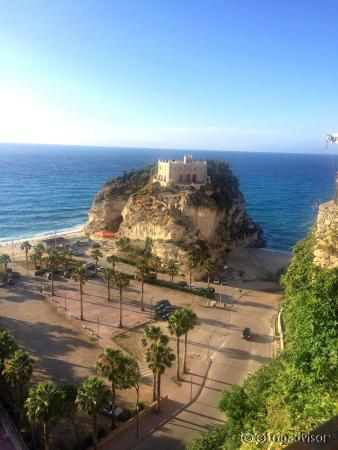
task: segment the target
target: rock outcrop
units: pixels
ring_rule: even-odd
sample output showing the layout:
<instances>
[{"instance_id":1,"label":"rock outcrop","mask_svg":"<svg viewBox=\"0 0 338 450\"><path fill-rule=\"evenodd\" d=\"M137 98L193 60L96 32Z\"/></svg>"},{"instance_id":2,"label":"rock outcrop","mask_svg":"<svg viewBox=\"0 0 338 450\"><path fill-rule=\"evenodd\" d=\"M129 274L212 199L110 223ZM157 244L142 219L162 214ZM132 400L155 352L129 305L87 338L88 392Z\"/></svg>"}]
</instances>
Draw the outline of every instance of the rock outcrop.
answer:
<instances>
[{"instance_id":1,"label":"rock outcrop","mask_svg":"<svg viewBox=\"0 0 338 450\"><path fill-rule=\"evenodd\" d=\"M317 266L329 269L338 267L338 205L331 201L320 205L317 219L315 235L316 240L314 254L314 262Z\"/></svg>"},{"instance_id":2,"label":"rock outcrop","mask_svg":"<svg viewBox=\"0 0 338 450\"><path fill-rule=\"evenodd\" d=\"M151 240L154 253L164 258L168 255L178 258L193 247L202 243L211 250L220 251L242 247L256 247L264 245L261 228L253 222L246 212L244 199L236 179L226 163L210 161L207 167L211 182L198 190L191 186L180 187L176 186L161 187L158 183L152 183L153 165L143 170L127 174L114 180L103 188L97 195L89 214L89 220L85 230L91 235L99 231L118 231L119 237L124 237L138 245L147 240Z\"/></svg>"}]
</instances>

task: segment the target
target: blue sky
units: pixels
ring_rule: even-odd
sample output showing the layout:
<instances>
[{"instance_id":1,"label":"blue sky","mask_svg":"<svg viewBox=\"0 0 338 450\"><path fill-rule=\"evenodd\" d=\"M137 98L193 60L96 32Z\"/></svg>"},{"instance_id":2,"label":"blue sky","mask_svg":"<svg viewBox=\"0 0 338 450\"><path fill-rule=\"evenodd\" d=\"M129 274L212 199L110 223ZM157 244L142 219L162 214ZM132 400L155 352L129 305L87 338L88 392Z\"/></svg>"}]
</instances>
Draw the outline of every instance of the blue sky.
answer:
<instances>
[{"instance_id":1,"label":"blue sky","mask_svg":"<svg viewBox=\"0 0 338 450\"><path fill-rule=\"evenodd\" d=\"M338 2L326 0L222 0L92 1L86 0L50 1L0 0L0 142L35 142L46 143L244 150L322 151L325 133L338 131Z\"/></svg>"}]
</instances>

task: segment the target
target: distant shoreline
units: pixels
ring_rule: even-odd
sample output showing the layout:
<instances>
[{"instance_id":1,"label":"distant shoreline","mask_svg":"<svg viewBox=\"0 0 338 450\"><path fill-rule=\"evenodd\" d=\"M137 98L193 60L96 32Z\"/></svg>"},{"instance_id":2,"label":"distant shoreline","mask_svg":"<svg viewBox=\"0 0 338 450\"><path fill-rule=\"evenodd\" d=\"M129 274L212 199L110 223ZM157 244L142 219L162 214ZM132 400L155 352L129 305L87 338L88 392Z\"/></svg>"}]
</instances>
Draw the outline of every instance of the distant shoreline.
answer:
<instances>
[{"instance_id":1,"label":"distant shoreline","mask_svg":"<svg viewBox=\"0 0 338 450\"><path fill-rule=\"evenodd\" d=\"M82 224L70 228L57 230L53 232L49 232L51 231L39 233L35 235L29 235L25 237L12 238L8 238L0 239L0 246L7 246L19 244L25 241L34 242L41 241L45 239L49 239L54 237L58 237L62 236L67 237L75 237L84 234L84 225L86 224Z\"/></svg>"}]
</instances>

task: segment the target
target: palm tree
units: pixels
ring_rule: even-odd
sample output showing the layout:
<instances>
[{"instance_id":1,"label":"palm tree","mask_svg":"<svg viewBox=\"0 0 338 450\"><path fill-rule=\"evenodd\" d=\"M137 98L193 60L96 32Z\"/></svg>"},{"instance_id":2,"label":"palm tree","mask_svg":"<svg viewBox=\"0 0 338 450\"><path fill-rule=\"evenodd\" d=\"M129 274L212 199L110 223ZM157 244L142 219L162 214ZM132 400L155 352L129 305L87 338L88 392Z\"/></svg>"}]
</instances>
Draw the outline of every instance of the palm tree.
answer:
<instances>
[{"instance_id":1,"label":"palm tree","mask_svg":"<svg viewBox=\"0 0 338 450\"><path fill-rule=\"evenodd\" d=\"M191 289L192 281L192 269L196 267L197 265L197 260L196 256L191 253L189 253L187 257L186 263L189 269L189 286Z\"/></svg>"},{"instance_id":2,"label":"palm tree","mask_svg":"<svg viewBox=\"0 0 338 450\"><path fill-rule=\"evenodd\" d=\"M170 275L171 282L173 285L174 276L178 274L178 269L176 261L172 260L169 260L166 266L166 270L169 275Z\"/></svg>"},{"instance_id":3,"label":"palm tree","mask_svg":"<svg viewBox=\"0 0 338 450\"><path fill-rule=\"evenodd\" d=\"M75 269L75 270L72 274L72 278L75 282L79 282L80 298L80 319L82 322L83 318L83 287L86 281L88 280L89 276L88 272L84 267L80 266Z\"/></svg>"},{"instance_id":4,"label":"palm tree","mask_svg":"<svg viewBox=\"0 0 338 450\"><path fill-rule=\"evenodd\" d=\"M153 268L156 274L156 278L157 278L158 272L162 266L162 261L160 257L158 256L152 256L149 264L151 268Z\"/></svg>"},{"instance_id":5,"label":"palm tree","mask_svg":"<svg viewBox=\"0 0 338 450\"><path fill-rule=\"evenodd\" d=\"M36 386L32 387L29 392L28 397L25 402L25 407L28 419L32 424L42 424L44 436L45 450L49 450L49 425L60 416L62 408L62 394L59 388L53 382L41 382Z\"/></svg>"},{"instance_id":6,"label":"palm tree","mask_svg":"<svg viewBox=\"0 0 338 450\"><path fill-rule=\"evenodd\" d=\"M27 384L31 377L33 368L33 364L34 360L30 357L28 353L24 352L22 349L18 349L12 354L10 358L5 360L3 372L5 378L13 388L18 388L18 393L20 397L20 400L22 400L24 395L24 388Z\"/></svg>"},{"instance_id":7,"label":"palm tree","mask_svg":"<svg viewBox=\"0 0 338 450\"><path fill-rule=\"evenodd\" d=\"M210 285L210 277L214 274L216 266L216 264L213 258L209 257L205 259L203 265L205 270L207 274L208 280L208 288Z\"/></svg>"},{"instance_id":8,"label":"palm tree","mask_svg":"<svg viewBox=\"0 0 338 450\"><path fill-rule=\"evenodd\" d=\"M106 268L105 272L104 273L104 277L107 283L107 292L108 302L110 302L110 291L111 285L114 279L115 273L115 271L111 268Z\"/></svg>"},{"instance_id":9,"label":"palm tree","mask_svg":"<svg viewBox=\"0 0 338 450\"><path fill-rule=\"evenodd\" d=\"M113 285L117 288L119 289L120 303L120 312L119 327L121 328L123 327L122 318L122 298L123 288L124 288L129 285L129 280L127 274L126 274L122 272L115 272L115 274L113 280Z\"/></svg>"},{"instance_id":10,"label":"palm tree","mask_svg":"<svg viewBox=\"0 0 338 450\"><path fill-rule=\"evenodd\" d=\"M8 271L8 265L11 261L11 259L9 255L7 254L1 254L0 257L0 264L4 264L3 265L5 269L5 274L7 277Z\"/></svg>"},{"instance_id":11,"label":"palm tree","mask_svg":"<svg viewBox=\"0 0 338 450\"><path fill-rule=\"evenodd\" d=\"M36 270L37 268L37 262L40 261L40 258L38 254L34 251L33 252L30 257L31 260L34 264Z\"/></svg>"},{"instance_id":12,"label":"palm tree","mask_svg":"<svg viewBox=\"0 0 338 450\"><path fill-rule=\"evenodd\" d=\"M111 383L111 396L112 410L111 425L111 429L115 429L115 420L114 409L116 402L116 389L119 389L123 384L125 373L126 359L120 350L107 347L104 352L100 354L98 360L96 364L96 369L99 375L103 376L109 379Z\"/></svg>"},{"instance_id":13,"label":"palm tree","mask_svg":"<svg viewBox=\"0 0 338 450\"><path fill-rule=\"evenodd\" d=\"M157 402L156 407L156 411L159 411L160 405L161 376L165 372L166 368L170 368L175 360L175 355L172 350L172 349L168 347L169 337L163 334L158 341L151 344L148 348L145 353L145 358L148 366L156 375L156 400Z\"/></svg>"},{"instance_id":14,"label":"palm tree","mask_svg":"<svg viewBox=\"0 0 338 450\"><path fill-rule=\"evenodd\" d=\"M136 392L136 416L137 434L138 438L138 431L139 427L138 425L139 403L139 397L140 385L141 375L139 365L136 359L132 357L125 357L124 378L123 376L124 382L124 388L126 389L134 387Z\"/></svg>"},{"instance_id":15,"label":"palm tree","mask_svg":"<svg viewBox=\"0 0 338 450\"><path fill-rule=\"evenodd\" d=\"M32 247L32 246L29 241L25 241L21 244L20 248L25 251L26 266L27 274L28 276L28 255L29 251Z\"/></svg>"},{"instance_id":16,"label":"palm tree","mask_svg":"<svg viewBox=\"0 0 338 450\"><path fill-rule=\"evenodd\" d=\"M191 309L187 308L184 308L180 311L183 311L182 316L183 314L182 323L183 321L184 341L184 358L183 369L183 373L186 373L187 369L186 370L187 349L187 338L188 332L194 328L198 323L197 316Z\"/></svg>"},{"instance_id":17,"label":"palm tree","mask_svg":"<svg viewBox=\"0 0 338 450\"><path fill-rule=\"evenodd\" d=\"M109 264L111 265L113 270L115 269L116 264L117 260L115 256L113 255L111 255L107 257L106 260L108 263Z\"/></svg>"},{"instance_id":18,"label":"palm tree","mask_svg":"<svg viewBox=\"0 0 338 450\"><path fill-rule=\"evenodd\" d=\"M54 293L54 273L57 269L59 267L60 261L60 256L56 251L55 249L49 248L47 251L47 255L45 258L46 267L50 270L51 278L51 294L53 297Z\"/></svg>"},{"instance_id":19,"label":"palm tree","mask_svg":"<svg viewBox=\"0 0 338 450\"><path fill-rule=\"evenodd\" d=\"M76 400L78 391L76 387L72 384L62 385L61 389L63 396L63 409L65 416L69 419L72 424L76 438L77 442L80 443L80 439L77 427L74 419L77 409Z\"/></svg>"},{"instance_id":20,"label":"palm tree","mask_svg":"<svg viewBox=\"0 0 338 450\"><path fill-rule=\"evenodd\" d=\"M73 254L73 250L69 247L68 247L64 249L61 254L62 256L62 262L64 263L65 271L68 271L68 268L69 264L72 260Z\"/></svg>"},{"instance_id":21,"label":"palm tree","mask_svg":"<svg viewBox=\"0 0 338 450\"><path fill-rule=\"evenodd\" d=\"M169 320L168 327L170 334L175 335L176 337L176 349L177 369L177 380L181 379L180 378L180 338L184 333L184 311L182 310L177 310L170 316Z\"/></svg>"},{"instance_id":22,"label":"palm tree","mask_svg":"<svg viewBox=\"0 0 338 450\"><path fill-rule=\"evenodd\" d=\"M42 267L42 258L43 254L45 251L45 246L41 243L38 243L33 246L34 252L37 256L39 260L40 266L40 270Z\"/></svg>"},{"instance_id":23,"label":"palm tree","mask_svg":"<svg viewBox=\"0 0 338 450\"><path fill-rule=\"evenodd\" d=\"M0 330L0 373L2 372L4 365L4 360L10 358L18 348L15 338L5 330Z\"/></svg>"},{"instance_id":24,"label":"palm tree","mask_svg":"<svg viewBox=\"0 0 338 450\"><path fill-rule=\"evenodd\" d=\"M100 248L93 248L90 255L91 257L95 262L95 273L97 273L97 269L99 258L103 256L101 251Z\"/></svg>"},{"instance_id":25,"label":"palm tree","mask_svg":"<svg viewBox=\"0 0 338 450\"><path fill-rule=\"evenodd\" d=\"M76 400L76 404L78 408L88 415L92 416L93 422L93 432L94 448L96 448L97 440L97 415L104 407L108 405L110 396L111 395L109 390L103 381L95 377L91 378L87 378L79 389Z\"/></svg>"},{"instance_id":26,"label":"palm tree","mask_svg":"<svg viewBox=\"0 0 338 450\"><path fill-rule=\"evenodd\" d=\"M156 344L166 338L162 330L159 326L157 326L151 325L153 326L146 327L144 331L143 337L142 337L140 342L142 347L144 347L148 349L148 350L151 348L152 344ZM156 399L156 388L157 376L156 367L151 367L151 368L153 375L153 401L157 400Z\"/></svg>"},{"instance_id":27,"label":"palm tree","mask_svg":"<svg viewBox=\"0 0 338 450\"><path fill-rule=\"evenodd\" d=\"M146 276L149 272L149 268L145 260L142 260L137 266L136 275L137 281L138 279L141 283L141 311L144 311L144 280Z\"/></svg>"}]
</instances>

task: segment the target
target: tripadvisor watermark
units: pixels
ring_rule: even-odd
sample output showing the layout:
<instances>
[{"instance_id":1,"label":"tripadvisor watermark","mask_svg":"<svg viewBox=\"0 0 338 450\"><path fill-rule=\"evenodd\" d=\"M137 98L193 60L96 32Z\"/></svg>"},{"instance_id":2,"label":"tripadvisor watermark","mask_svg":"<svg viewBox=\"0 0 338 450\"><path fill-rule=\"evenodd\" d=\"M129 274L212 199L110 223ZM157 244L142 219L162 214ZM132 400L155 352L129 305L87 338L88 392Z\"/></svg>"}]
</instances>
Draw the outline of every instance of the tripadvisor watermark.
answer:
<instances>
[{"instance_id":1,"label":"tripadvisor watermark","mask_svg":"<svg viewBox=\"0 0 338 450\"><path fill-rule=\"evenodd\" d=\"M297 434L287 433L267 433L245 432L241 434L241 443L272 443L287 444L296 442L311 443L327 443L332 436L329 434L301 433Z\"/></svg>"}]
</instances>

